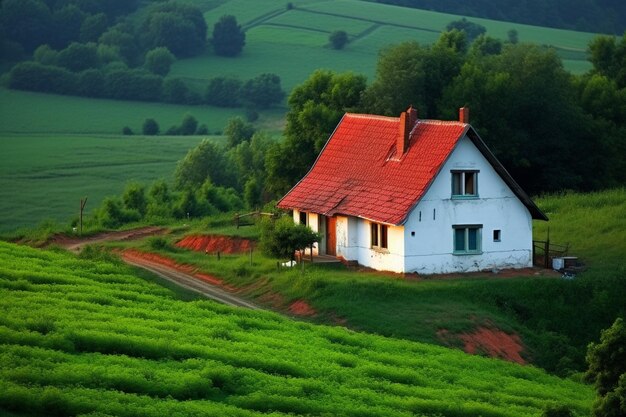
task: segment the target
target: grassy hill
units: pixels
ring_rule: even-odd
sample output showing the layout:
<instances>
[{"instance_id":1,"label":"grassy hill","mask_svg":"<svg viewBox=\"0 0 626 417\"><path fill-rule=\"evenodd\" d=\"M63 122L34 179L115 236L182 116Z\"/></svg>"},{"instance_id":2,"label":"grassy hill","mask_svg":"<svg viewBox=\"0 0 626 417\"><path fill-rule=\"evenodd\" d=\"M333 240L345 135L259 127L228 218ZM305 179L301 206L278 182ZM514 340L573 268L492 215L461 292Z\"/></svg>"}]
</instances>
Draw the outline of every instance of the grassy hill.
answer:
<instances>
[{"instance_id":1,"label":"grassy hill","mask_svg":"<svg viewBox=\"0 0 626 417\"><path fill-rule=\"evenodd\" d=\"M466 355L458 351L418 343L352 332L348 330L293 321L272 313L234 309L203 300L183 301L177 294L136 276L127 267L101 259L78 259L72 255L0 243L0 400L0 411L13 415L120 416L207 415L242 416L273 415L394 416L536 416L548 404L564 404L580 415L588 415L593 395L591 388L569 380L561 380L533 367Z\"/></svg>"},{"instance_id":2,"label":"grassy hill","mask_svg":"<svg viewBox=\"0 0 626 417\"><path fill-rule=\"evenodd\" d=\"M172 68L172 75L183 77L201 86L209 75L222 74L234 75L244 79L251 78L263 72L272 72L280 75L284 86L287 91L307 78L310 73L319 68L362 73L373 80L379 49L411 39L424 44L432 44L450 21L459 20L462 16L394 6L357 0L336 0L330 1L308 0L295 1L293 9L287 9L283 3L248 0L228 0L213 8L206 7L205 17L209 28L224 14L235 15L246 31L246 46L241 56L235 59L207 55L179 61ZM592 67L586 60L586 48L594 34L540 27L476 18L470 18L475 22L485 26L489 35L503 40L507 40L507 32L512 29L517 30L520 41L555 47L564 60L564 66L572 72L581 73ZM343 51L335 51L329 45L328 36L335 30L343 30L348 33L350 41Z\"/></svg>"},{"instance_id":3,"label":"grassy hill","mask_svg":"<svg viewBox=\"0 0 626 417\"><path fill-rule=\"evenodd\" d=\"M276 271L276 260L255 253L252 266L247 254L216 257L172 247L158 250L160 254L184 264L189 264L224 279L244 292L279 309L287 311L291 303L297 300L306 300L318 314L312 320L327 323L341 323L354 329L400 338L461 347L465 346L464 338L485 328L501 330L508 334L520 336L523 345L522 358L561 375L585 369L584 357L588 343L597 339L601 329L609 327L617 316L626 316L626 304L622 296L626 291L626 268L623 258L626 247L626 227L622 213L626 212L626 190L620 189L590 194L571 194L538 198L537 203L551 218L550 223L538 222L535 226L535 238L545 238L546 227L551 226L551 240L555 243L570 243L570 253L578 256L589 265L588 271L573 280L564 280L557 274L516 276L512 274L485 273L461 275L445 278L380 273L324 264L309 265L303 270ZM202 233L222 233L212 224L204 222L198 225ZM141 248L146 251L156 251L147 241ZM173 242L181 237L175 234L168 239Z\"/></svg>"}]
</instances>

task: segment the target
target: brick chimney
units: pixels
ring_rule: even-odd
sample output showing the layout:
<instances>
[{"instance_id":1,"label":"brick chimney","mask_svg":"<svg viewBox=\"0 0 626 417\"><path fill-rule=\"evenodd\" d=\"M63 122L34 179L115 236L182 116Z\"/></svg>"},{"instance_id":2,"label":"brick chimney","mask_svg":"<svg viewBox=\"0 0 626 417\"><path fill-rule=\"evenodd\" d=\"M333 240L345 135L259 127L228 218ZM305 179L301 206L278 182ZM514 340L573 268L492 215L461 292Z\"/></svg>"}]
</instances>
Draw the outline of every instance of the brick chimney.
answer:
<instances>
[{"instance_id":1,"label":"brick chimney","mask_svg":"<svg viewBox=\"0 0 626 417\"><path fill-rule=\"evenodd\" d=\"M467 107L461 107L459 110L459 120L461 123L465 123L468 124L469 122L469 108Z\"/></svg>"},{"instance_id":2,"label":"brick chimney","mask_svg":"<svg viewBox=\"0 0 626 417\"><path fill-rule=\"evenodd\" d=\"M397 137L396 150L396 157L399 158L406 152L409 146L410 133L417 121L417 110L410 106L407 111L400 113L399 133Z\"/></svg>"}]
</instances>

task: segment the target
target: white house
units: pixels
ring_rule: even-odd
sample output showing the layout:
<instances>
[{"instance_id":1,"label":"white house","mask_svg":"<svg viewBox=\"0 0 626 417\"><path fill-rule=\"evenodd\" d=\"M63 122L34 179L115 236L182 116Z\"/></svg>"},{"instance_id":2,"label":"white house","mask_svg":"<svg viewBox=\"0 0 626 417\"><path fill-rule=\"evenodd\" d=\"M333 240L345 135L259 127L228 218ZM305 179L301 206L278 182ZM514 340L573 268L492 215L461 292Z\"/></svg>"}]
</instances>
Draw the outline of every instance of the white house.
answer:
<instances>
[{"instance_id":1,"label":"white house","mask_svg":"<svg viewBox=\"0 0 626 417\"><path fill-rule=\"evenodd\" d=\"M333 255L379 270L430 274L532 266L532 219L548 219L513 179L491 152L468 121L468 108L461 108L459 121L418 120L415 109L410 108L398 118L346 113L336 128L310 171L278 203L279 207L293 210L294 221L305 224L321 234L322 240L313 248L314 253Z\"/></svg>"}]
</instances>

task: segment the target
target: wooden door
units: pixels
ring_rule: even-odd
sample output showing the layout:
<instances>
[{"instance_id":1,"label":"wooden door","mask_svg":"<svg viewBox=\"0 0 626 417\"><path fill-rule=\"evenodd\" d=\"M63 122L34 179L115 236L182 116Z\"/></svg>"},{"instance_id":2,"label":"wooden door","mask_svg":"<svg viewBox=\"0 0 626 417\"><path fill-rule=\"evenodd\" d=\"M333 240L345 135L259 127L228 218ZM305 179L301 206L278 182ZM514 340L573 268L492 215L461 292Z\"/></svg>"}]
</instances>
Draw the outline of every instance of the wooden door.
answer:
<instances>
[{"instance_id":1,"label":"wooden door","mask_svg":"<svg viewBox=\"0 0 626 417\"><path fill-rule=\"evenodd\" d=\"M326 254L329 255L336 256L336 217L326 217Z\"/></svg>"}]
</instances>

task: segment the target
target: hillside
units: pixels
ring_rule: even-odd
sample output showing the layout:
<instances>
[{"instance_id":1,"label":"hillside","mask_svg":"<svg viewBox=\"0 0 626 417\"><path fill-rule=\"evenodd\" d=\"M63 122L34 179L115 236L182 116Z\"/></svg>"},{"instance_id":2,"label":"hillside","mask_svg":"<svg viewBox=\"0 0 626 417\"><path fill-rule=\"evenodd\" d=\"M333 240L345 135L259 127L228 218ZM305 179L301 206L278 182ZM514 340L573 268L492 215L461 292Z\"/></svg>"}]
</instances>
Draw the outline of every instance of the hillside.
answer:
<instances>
[{"instance_id":1,"label":"hillside","mask_svg":"<svg viewBox=\"0 0 626 417\"><path fill-rule=\"evenodd\" d=\"M276 260L255 252L252 266L248 254L223 255L221 259L198 252L174 247L173 243L181 239L184 228L166 238L171 245L154 246L149 241L139 245L140 250L152 252L221 278L244 293L277 310L289 312L291 303L303 299L313 310L312 320L323 323L339 323L353 329L394 337L469 349L468 338L478 337L485 329L503 333L501 343L509 337L519 337L521 348L517 353L523 360L564 375L585 369L585 354L588 343L598 338L600 330L610 326L617 316L626 316L624 266L622 255L625 251L626 233L622 213L626 208L626 191L622 189L588 194L571 194L538 198L537 203L551 218L550 222L537 222L534 237L542 240L549 225L552 243L570 243L570 254L578 256L588 265L588 270L573 280L562 280L559 274L537 271L462 274L444 277L389 274L325 264L306 265L304 270L276 270ZM227 229L209 221L198 223L195 231L186 233L238 234L253 235L252 229ZM490 354L506 357L508 353L496 351ZM487 341L481 348L486 353L490 347ZM232 225L227 217L225 224Z\"/></svg>"},{"instance_id":2,"label":"hillside","mask_svg":"<svg viewBox=\"0 0 626 417\"><path fill-rule=\"evenodd\" d=\"M536 368L465 355L459 351L293 321L274 314L232 309L204 300L183 301L174 293L133 275L129 268L101 259L77 259L72 255L0 243L0 340L0 411L19 415L85 415L150 416L202 414L247 416L262 415L405 416L537 416L547 404L564 404L580 415L588 414L593 396L590 387L553 377Z\"/></svg>"}]
</instances>

